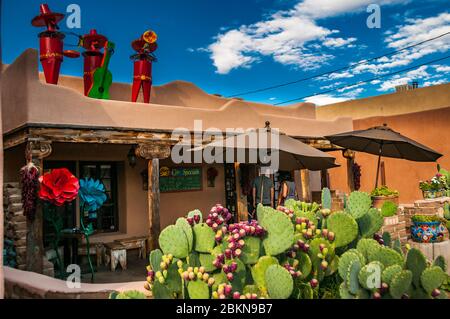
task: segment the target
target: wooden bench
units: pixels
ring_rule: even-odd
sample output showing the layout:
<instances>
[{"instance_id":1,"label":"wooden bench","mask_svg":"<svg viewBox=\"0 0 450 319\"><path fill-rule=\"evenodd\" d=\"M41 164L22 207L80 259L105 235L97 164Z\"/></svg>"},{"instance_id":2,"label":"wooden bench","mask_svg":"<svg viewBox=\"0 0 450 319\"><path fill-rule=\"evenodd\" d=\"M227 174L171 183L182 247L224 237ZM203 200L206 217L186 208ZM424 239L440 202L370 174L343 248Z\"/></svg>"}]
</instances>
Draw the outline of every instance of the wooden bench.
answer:
<instances>
[{"instance_id":1,"label":"wooden bench","mask_svg":"<svg viewBox=\"0 0 450 319\"><path fill-rule=\"evenodd\" d=\"M109 243L105 244L106 250L107 250L106 259L106 265L111 264L111 271L115 271L118 264L120 263L121 266L123 270L127 270L127 251L126 247L116 242L112 242L114 243Z\"/></svg>"},{"instance_id":2,"label":"wooden bench","mask_svg":"<svg viewBox=\"0 0 450 319\"><path fill-rule=\"evenodd\" d=\"M147 258L147 254L146 245L147 237L143 236L141 237L134 237L115 240L115 242L120 244L126 248L126 250L130 250L137 249L139 250L139 258L145 259Z\"/></svg>"},{"instance_id":3,"label":"wooden bench","mask_svg":"<svg viewBox=\"0 0 450 319\"><path fill-rule=\"evenodd\" d=\"M98 244L91 244L90 247L89 255L95 255L96 257L96 261L97 267L101 266L103 257L104 255L104 245L100 243L96 243ZM81 256L87 256L88 254L87 250L87 246L88 245L84 244L82 246L78 247L78 255Z\"/></svg>"}]
</instances>

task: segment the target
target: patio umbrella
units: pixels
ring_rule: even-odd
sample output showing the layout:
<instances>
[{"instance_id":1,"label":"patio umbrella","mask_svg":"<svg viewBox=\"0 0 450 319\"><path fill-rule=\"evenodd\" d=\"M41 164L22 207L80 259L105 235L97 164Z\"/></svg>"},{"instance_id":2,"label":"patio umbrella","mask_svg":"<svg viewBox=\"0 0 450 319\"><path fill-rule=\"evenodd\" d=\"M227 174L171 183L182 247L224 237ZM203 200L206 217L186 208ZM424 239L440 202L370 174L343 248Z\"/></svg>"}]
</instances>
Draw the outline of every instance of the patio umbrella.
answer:
<instances>
[{"instance_id":1,"label":"patio umbrella","mask_svg":"<svg viewBox=\"0 0 450 319\"><path fill-rule=\"evenodd\" d=\"M443 155L393 130L385 124L382 126L375 127L365 130L359 130L325 137L334 144L351 150L363 152L371 154L378 155L378 162L376 180L376 187L378 187L378 182L380 170L381 157L386 157L404 159L419 162L434 162Z\"/></svg>"},{"instance_id":2,"label":"patio umbrella","mask_svg":"<svg viewBox=\"0 0 450 319\"><path fill-rule=\"evenodd\" d=\"M338 167L333 156L319 150L276 130L270 128L270 123L266 123L266 128L253 130L240 134L235 135L203 146L191 149L192 152L205 151L209 151L213 154L226 156L226 154L232 155L233 161L245 164L258 164L264 166L269 166L268 159L277 159L278 170L291 171L302 169L306 169L314 171ZM260 158L265 156L259 151L267 152L267 158ZM272 160L271 164L275 164Z\"/></svg>"}]
</instances>

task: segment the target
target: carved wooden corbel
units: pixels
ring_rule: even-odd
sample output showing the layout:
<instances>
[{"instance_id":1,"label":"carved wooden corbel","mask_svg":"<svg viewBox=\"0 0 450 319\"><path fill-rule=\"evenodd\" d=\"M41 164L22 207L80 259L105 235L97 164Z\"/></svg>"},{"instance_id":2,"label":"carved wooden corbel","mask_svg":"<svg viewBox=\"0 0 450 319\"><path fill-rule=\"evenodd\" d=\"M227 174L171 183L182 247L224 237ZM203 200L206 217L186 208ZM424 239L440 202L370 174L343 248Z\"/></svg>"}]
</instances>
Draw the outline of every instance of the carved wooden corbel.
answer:
<instances>
[{"instance_id":1,"label":"carved wooden corbel","mask_svg":"<svg viewBox=\"0 0 450 319\"><path fill-rule=\"evenodd\" d=\"M52 148L52 143L51 141L40 138L28 138L28 142L26 148L26 157L27 161L31 161L31 160L40 166L42 160L48 157L52 154L53 149Z\"/></svg>"},{"instance_id":2,"label":"carved wooden corbel","mask_svg":"<svg viewBox=\"0 0 450 319\"><path fill-rule=\"evenodd\" d=\"M148 160L157 159L164 159L169 158L171 154L171 150L170 145L162 143L153 143L151 144L141 144L137 147L135 152L137 156Z\"/></svg>"}]
</instances>

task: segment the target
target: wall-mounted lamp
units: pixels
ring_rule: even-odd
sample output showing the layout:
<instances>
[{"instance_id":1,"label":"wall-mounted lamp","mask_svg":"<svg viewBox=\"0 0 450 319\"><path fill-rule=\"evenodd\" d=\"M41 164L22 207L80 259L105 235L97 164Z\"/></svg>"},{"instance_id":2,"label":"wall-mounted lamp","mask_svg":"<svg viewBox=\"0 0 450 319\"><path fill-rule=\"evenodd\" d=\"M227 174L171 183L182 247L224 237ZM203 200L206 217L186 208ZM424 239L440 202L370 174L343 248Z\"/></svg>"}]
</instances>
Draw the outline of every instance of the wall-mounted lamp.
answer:
<instances>
[{"instance_id":1,"label":"wall-mounted lamp","mask_svg":"<svg viewBox=\"0 0 450 319\"><path fill-rule=\"evenodd\" d=\"M132 146L129 152L127 156L129 164L133 169L136 166L137 162L136 150L136 146Z\"/></svg>"}]
</instances>

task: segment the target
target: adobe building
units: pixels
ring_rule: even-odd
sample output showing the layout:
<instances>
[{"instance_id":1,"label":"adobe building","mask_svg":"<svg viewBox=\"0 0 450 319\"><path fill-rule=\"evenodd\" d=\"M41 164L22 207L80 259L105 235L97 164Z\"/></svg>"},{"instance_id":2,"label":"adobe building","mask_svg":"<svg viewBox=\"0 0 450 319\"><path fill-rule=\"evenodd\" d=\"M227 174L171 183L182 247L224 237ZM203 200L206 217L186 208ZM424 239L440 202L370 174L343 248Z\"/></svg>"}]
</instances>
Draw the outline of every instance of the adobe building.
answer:
<instances>
[{"instance_id":1,"label":"adobe building","mask_svg":"<svg viewBox=\"0 0 450 319\"><path fill-rule=\"evenodd\" d=\"M106 187L109 199L97 217L95 225L97 233L91 238L93 242L111 242L118 239L139 236L148 236L158 229L172 223L179 217L194 209L200 209L205 215L214 204L224 203L236 214L246 213L246 206L243 201L245 185L249 185L256 172L255 166L244 168L234 164L175 165L170 158L170 150L180 139L172 137L172 130L184 127L193 135L195 120L202 120L203 129L216 128L223 131L228 128L262 128L268 120L272 126L295 138L323 150L335 149L323 136L349 131L353 130L353 120L349 117L337 117L331 120L317 119L315 104L302 103L286 107L277 107L207 94L191 83L177 81L152 89L151 104L130 103L131 85L116 83L111 86L111 100L100 100L84 97L83 78L62 76L57 86L47 84L38 70L38 51L29 49L3 70L2 101L5 170L4 168L4 184L18 185L20 168L25 165L25 154L31 154L34 160L45 169L66 167L78 177L93 177L101 179ZM297 173L298 192L305 198L310 198L310 191L322 189L320 173L308 176L307 172ZM75 203L64 208L65 227L71 228L79 225L79 206ZM165 174L173 170L177 172L193 174L193 178L180 181L167 180ZM212 182L208 172L212 167L217 175ZM46 243L47 228L44 223L43 239Z\"/></svg>"},{"instance_id":2,"label":"adobe building","mask_svg":"<svg viewBox=\"0 0 450 319\"><path fill-rule=\"evenodd\" d=\"M391 128L412 139L431 148L444 155L438 162L442 168L450 169L450 136L448 132L450 116L450 83L430 87L418 88L412 86L400 87L393 93L318 107L316 112L318 120L332 120L342 117L351 117L353 121L354 130L361 130L386 124ZM437 173L437 163L420 163L399 159L383 158L385 169L385 179L388 186L399 191L401 204L409 204L423 197L418 185L420 181L428 180ZM361 190L371 192L375 186L375 180L377 164L377 156L363 153L356 153L356 162L362 166ZM345 163L345 159L341 156L341 152L332 152L341 167L329 171L331 188L349 192L349 187L344 177L347 173Z\"/></svg>"}]
</instances>

